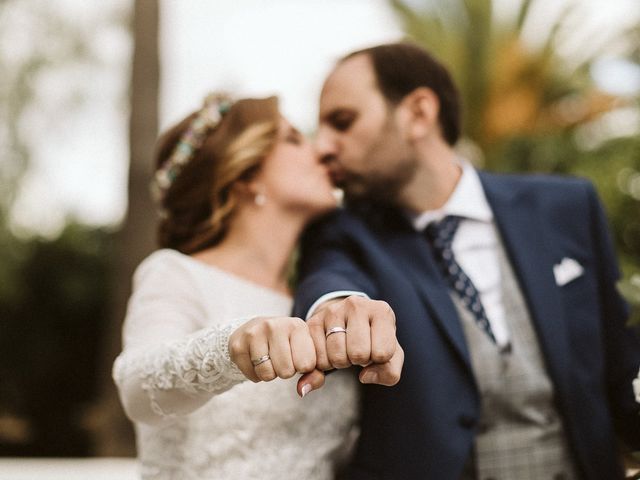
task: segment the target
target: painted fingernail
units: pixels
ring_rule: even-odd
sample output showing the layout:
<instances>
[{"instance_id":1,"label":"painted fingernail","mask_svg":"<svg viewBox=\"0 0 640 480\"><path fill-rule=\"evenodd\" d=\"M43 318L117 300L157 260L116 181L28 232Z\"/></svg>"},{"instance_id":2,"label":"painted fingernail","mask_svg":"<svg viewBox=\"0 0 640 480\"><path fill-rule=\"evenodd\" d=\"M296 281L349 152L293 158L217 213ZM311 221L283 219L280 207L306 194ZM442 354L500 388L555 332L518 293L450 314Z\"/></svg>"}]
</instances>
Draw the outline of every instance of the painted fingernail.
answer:
<instances>
[{"instance_id":1,"label":"painted fingernail","mask_svg":"<svg viewBox=\"0 0 640 480\"><path fill-rule=\"evenodd\" d=\"M376 372L372 371L367 371L369 372L364 373L361 378L361 382L365 384L369 384L376 383L378 379L378 375Z\"/></svg>"},{"instance_id":2,"label":"painted fingernail","mask_svg":"<svg viewBox=\"0 0 640 480\"><path fill-rule=\"evenodd\" d=\"M309 384L305 384L301 389L301 395L303 399L312 389L312 386Z\"/></svg>"}]
</instances>

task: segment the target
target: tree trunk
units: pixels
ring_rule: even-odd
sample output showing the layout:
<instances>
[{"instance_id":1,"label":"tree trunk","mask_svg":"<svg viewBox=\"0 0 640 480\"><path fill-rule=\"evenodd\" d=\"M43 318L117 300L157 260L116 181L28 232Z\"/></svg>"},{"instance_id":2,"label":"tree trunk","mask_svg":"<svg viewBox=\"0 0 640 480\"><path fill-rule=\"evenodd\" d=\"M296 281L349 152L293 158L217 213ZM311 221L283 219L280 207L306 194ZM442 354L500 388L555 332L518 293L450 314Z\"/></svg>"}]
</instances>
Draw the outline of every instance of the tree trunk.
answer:
<instances>
[{"instance_id":1,"label":"tree trunk","mask_svg":"<svg viewBox=\"0 0 640 480\"><path fill-rule=\"evenodd\" d=\"M92 422L95 426L96 438L96 456L129 456L135 453L131 426L122 411L110 373L113 361L121 349L121 326L125 315L127 301L131 292L131 277L136 267L154 248L154 237L156 222L154 206L149 194L149 183L153 170L153 153L158 131L158 107L160 66L158 41L159 9L158 0L135 0L132 28L134 43L130 91L130 112L129 127L130 161L128 185L128 209L122 228L116 237L112 314L112 319L105 335L103 358L103 382L101 404Z\"/></svg>"}]
</instances>

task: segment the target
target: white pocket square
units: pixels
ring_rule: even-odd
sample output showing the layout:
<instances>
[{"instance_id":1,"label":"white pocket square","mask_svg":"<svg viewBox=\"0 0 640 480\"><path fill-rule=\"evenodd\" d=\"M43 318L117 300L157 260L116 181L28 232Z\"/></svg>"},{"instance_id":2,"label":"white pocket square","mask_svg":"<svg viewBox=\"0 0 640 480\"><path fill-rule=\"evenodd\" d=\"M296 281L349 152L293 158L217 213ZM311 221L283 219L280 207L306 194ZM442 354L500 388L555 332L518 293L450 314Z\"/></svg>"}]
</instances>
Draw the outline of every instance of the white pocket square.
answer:
<instances>
[{"instance_id":1,"label":"white pocket square","mask_svg":"<svg viewBox=\"0 0 640 480\"><path fill-rule=\"evenodd\" d=\"M584 271L584 269L576 260L566 257L558 264L554 265L553 270L556 283L558 286L562 286L568 283L582 275Z\"/></svg>"}]
</instances>

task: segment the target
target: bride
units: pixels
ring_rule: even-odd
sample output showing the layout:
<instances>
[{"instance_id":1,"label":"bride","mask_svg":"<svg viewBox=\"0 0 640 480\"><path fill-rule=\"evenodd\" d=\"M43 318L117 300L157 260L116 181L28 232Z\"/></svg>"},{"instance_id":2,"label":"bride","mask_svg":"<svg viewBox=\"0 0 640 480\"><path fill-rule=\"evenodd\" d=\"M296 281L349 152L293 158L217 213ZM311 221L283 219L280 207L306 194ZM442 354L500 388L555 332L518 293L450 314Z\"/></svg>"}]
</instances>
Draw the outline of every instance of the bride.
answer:
<instances>
[{"instance_id":1,"label":"bride","mask_svg":"<svg viewBox=\"0 0 640 480\"><path fill-rule=\"evenodd\" d=\"M330 479L354 435L358 413L357 378L345 369L330 376L323 387L310 381L296 386L295 372L312 372L316 364L316 350L306 322L288 316L292 305L288 281L290 260L300 233L309 221L337 207L328 175L307 140L280 115L276 98L240 100L234 103L224 96L209 96L202 109L186 118L160 138L155 183L162 215L159 231L159 249L143 261L135 272L133 289L123 329L124 350L115 361L113 374L126 413L135 424L143 479ZM319 390L301 400L312 388Z\"/></svg>"}]
</instances>

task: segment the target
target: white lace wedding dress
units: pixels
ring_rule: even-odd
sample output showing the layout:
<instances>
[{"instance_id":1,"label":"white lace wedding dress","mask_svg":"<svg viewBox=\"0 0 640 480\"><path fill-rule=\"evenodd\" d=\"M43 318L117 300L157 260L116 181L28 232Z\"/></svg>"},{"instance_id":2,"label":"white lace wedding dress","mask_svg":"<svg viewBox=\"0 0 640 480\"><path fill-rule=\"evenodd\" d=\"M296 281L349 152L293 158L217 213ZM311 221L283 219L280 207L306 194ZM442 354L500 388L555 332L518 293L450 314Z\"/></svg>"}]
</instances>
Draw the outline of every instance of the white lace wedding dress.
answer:
<instances>
[{"instance_id":1,"label":"white lace wedding dress","mask_svg":"<svg viewBox=\"0 0 640 480\"><path fill-rule=\"evenodd\" d=\"M240 479L244 480L257 479L331 479L337 462L344 460L356 431L358 404L356 375L351 371L340 371L329 376L324 387L301 399L296 392L296 378L255 384L247 380L230 360L227 347L228 338L238 325L252 317L288 315L291 308L291 299L198 261L173 250L163 249L149 256L137 269L123 333L124 349L115 362L113 373L125 409L135 424L142 479Z\"/></svg>"}]
</instances>

